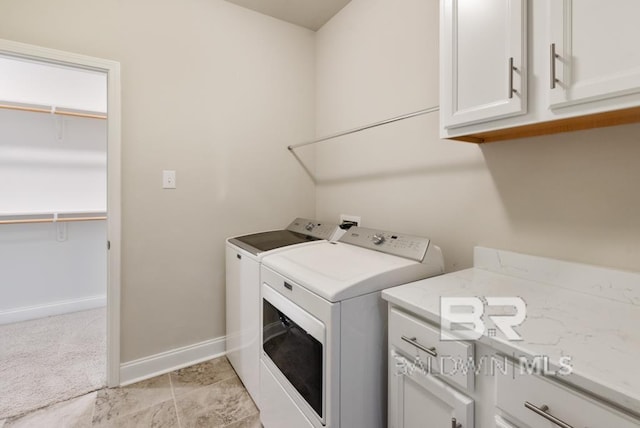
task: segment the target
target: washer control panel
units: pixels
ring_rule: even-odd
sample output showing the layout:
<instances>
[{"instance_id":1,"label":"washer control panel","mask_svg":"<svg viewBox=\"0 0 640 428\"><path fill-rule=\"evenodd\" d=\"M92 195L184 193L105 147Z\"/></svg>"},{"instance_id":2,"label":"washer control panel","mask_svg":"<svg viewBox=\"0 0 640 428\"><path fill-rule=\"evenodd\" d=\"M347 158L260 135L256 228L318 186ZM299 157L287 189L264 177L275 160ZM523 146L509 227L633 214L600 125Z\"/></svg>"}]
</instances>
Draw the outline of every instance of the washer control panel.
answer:
<instances>
[{"instance_id":1,"label":"washer control panel","mask_svg":"<svg viewBox=\"0 0 640 428\"><path fill-rule=\"evenodd\" d=\"M424 260L429 244L430 240L423 237L409 235L360 227L351 227L338 241L406 258L421 262Z\"/></svg>"},{"instance_id":2,"label":"washer control panel","mask_svg":"<svg viewBox=\"0 0 640 428\"><path fill-rule=\"evenodd\" d=\"M318 222L317 220L301 218L296 218L287 228L287 230L305 235L313 236L314 238L330 240L339 225L330 223Z\"/></svg>"}]
</instances>

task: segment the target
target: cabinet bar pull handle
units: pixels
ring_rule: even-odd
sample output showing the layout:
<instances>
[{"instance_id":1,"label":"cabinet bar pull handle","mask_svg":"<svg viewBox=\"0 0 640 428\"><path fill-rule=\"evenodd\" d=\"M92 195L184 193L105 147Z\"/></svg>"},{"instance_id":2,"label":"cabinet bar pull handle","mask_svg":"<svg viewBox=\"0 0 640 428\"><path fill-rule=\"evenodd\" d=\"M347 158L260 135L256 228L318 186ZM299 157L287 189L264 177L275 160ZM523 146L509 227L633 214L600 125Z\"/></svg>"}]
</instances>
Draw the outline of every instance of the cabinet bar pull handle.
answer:
<instances>
[{"instance_id":1,"label":"cabinet bar pull handle","mask_svg":"<svg viewBox=\"0 0 640 428\"><path fill-rule=\"evenodd\" d=\"M403 335L401 339L412 345L425 352L433 357L437 357L436 347L429 348L426 348L426 347L418 343L416 337L409 338Z\"/></svg>"},{"instance_id":2,"label":"cabinet bar pull handle","mask_svg":"<svg viewBox=\"0 0 640 428\"><path fill-rule=\"evenodd\" d=\"M536 406L525 400L524 406L528 409L541 416L549 421L562 428L574 428L570 425L557 418L549 413L548 414L549 407L546 405L539 407Z\"/></svg>"},{"instance_id":3,"label":"cabinet bar pull handle","mask_svg":"<svg viewBox=\"0 0 640 428\"><path fill-rule=\"evenodd\" d=\"M513 98L513 94L518 92L517 91L514 87L514 71L517 71L517 67L514 67L514 61L513 57L509 57L509 71L508 69L509 76L509 91L508 98L511 99Z\"/></svg>"},{"instance_id":4,"label":"cabinet bar pull handle","mask_svg":"<svg viewBox=\"0 0 640 428\"><path fill-rule=\"evenodd\" d=\"M556 59L560 57L559 56L556 52L556 47L555 43L552 43L550 47L550 86L551 90L556 88L556 83L559 81L556 77Z\"/></svg>"},{"instance_id":5,"label":"cabinet bar pull handle","mask_svg":"<svg viewBox=\"0 0 640 428\"><path fill-rule=\"evenodd\" d=\"M461 424L457 423L457 422L456 418L452 418L451 427L452 428L461 428L462 426Z\"/></svg>"}]
</instances>

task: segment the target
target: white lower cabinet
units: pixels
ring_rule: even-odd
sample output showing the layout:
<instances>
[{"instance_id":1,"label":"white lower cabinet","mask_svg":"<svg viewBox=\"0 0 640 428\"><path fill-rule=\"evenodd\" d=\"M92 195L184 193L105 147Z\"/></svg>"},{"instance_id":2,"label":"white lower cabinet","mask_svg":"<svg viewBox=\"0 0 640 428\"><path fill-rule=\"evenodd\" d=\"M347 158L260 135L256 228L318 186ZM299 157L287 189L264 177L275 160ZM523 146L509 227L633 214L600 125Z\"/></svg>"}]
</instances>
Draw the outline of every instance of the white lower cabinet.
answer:
<instances>
[{"instance_id":1,"label":"white lower cabinet","mask_svg":"<svg viewBox=\"0 0 640 428\"><path fill-rule=\"evenodd\" d=\"M422 428L426 427L459 428L474 428L474 400L431 374L440 371L438 352L444 352L444 344L452 351L465 357L469 354L468 346L464 346L456 342L439 342L435 328L410 315L391 308L389 314L389 428ZM468 384L465 378L452 377L448 380L465 388Z\"/></svg>"},{"instance_id":2,"label":"white lower cabinet","mask_svg":"<svg viewBox=\"0 0 640 428\"><path fill-rule=\"evenodd\" d=\"M474 428L474 401L433 376L422 372L401 369L391 366L389 376L389 428L412 428L439 427ZM396 353L390 358L400 358Z\"/></svg>"},{"instance_id":3,"label":"white lower cabinet","mask_svg":"<svg viewBox=\"0 0 640 428\"><path fill-rule=\"evenodd\" d=\"M640 428L640 420L633 417L602 401L571 387L557 379L539 375L519 366L483 342L441 340L438 326L395 305L389 306L388 428L575 428ZM476 371L464 370L464 375L443 371L442 361L447 360L463 361L459 359L474 359ZM485 364L497 360L497 370L481 370L483 360Z\"/></svg>"},{"instance_id":4,"label":"white lower cabinet","mask_svg":"<svg viewBox=\"0 0 640 428\"><path fill-rule=\"evenodd\" d=\"M431 372L439 375L449 383L466 391L474 391L474 378L473 373L459 369L460 364L474 358L474 348L472 343L453 340L441 340L439 328L402 311L391 309L389 313L389 339L392 343L394 348L405 355L415 356L429 366Z\"/></svg>"},{"instance_id":5,"label":"white lower cabinet","mask_svg":"<svg viewBox=\"0 0 640 428\"><path fill-rule=\"evenodd\" d=\"M521 374L519 370L509 364L509 374L497 376L496 393L496 405L501 410L520 428L552 428L556 427L567 428L575 427L612 428L636 428L640 427L640 421L629 417L614 409L602 402L589 397L557 382L537 375L527 373Z\"/></svg>"}]
</instances>

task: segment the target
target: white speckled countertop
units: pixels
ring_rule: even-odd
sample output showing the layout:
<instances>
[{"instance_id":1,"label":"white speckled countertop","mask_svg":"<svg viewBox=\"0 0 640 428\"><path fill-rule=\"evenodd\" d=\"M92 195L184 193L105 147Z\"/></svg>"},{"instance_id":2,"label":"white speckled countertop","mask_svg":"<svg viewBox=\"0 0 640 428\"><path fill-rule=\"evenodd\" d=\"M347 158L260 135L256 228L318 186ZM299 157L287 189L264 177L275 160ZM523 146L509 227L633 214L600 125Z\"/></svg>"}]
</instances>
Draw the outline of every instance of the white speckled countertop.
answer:
<instances>
[{"instance_id":1,"label":"white speckled countertop","mask_svg":"<svg viewBox=\"0 0 640 428\"><path fill-rule=\"evenodd\" d=\"M483 336L480 341L507 355L548 356L552 367L559 368L560 357L570 356L574 373L561 379L640 415L640 273L627 272L486 248L476 247L474 254L474 268L423 280L385 290L382 298L436 324L440 324L440 297L521 297L527 304L527 316L524 322L514 329L522 336L522 341L509 341L500 333L495 337Z\"/></svg>"}]
</instances>

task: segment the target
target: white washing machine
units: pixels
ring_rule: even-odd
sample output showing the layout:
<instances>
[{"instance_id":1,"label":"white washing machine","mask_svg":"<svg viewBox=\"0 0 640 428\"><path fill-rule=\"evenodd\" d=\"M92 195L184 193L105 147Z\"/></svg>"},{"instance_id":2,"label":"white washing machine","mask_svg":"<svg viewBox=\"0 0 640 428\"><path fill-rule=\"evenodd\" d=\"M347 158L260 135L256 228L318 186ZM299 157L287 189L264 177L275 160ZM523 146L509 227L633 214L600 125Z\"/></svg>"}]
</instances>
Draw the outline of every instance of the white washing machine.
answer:
<instances>
[{"instance_id":1,"label":"white washing machine","mask_svg":"<svg viewBox=\"0 0 640 428\"><path fill-rule=\"evenodd\" d=\"M255 402L259 406L259 361L260 345L259 341L260 329L260 260L267 254L271 254L287 247L313 244L323 240L336 239L345 232L336 225L309 219L297 218L285 230L276 230L229 238L226 242L226 339L227 357Z\"/></svg>"},{"instance_id":2,"label":"white washing machine","mask_svg":"<svg viewBox=\"0 0 640 428\"><path fill-rule=\"evenodd\" d=\"M386 428L387 390L387 306L381 298L380 290L444 273L444 264L441 250L425 238L356 227L352 227L336 242L324 242L314 245L285 250L265 257L261 266L262 320L262 345L260 368L261 421L265 428Z\"/></svg>"}]
</instances>

